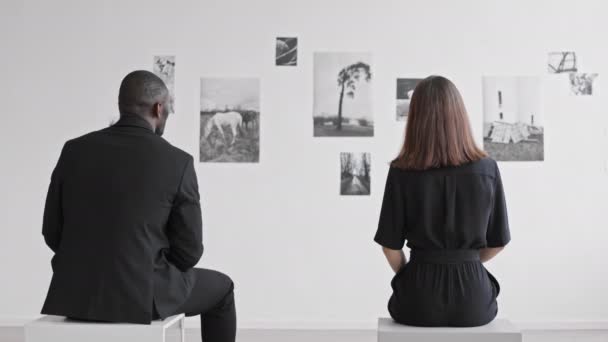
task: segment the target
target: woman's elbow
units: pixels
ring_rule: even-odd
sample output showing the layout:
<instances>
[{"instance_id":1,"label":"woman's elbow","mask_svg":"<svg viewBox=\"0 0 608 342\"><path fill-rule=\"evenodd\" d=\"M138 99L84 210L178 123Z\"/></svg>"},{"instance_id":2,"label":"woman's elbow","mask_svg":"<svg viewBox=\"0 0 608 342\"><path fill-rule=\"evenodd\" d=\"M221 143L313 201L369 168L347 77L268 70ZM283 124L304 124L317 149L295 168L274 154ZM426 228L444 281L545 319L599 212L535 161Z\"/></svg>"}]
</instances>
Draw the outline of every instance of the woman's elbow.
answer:
<instances>
[{"instance_id":1,"label":"woman's elbow","mask_svg":"<svg viewBox=\"0 0 608 342\"><path fill-rule=\"evenodd\" d=\"M401 250L393 249L388 247L382 246L382 250L385 255L391 255L395 254L400 253Z\"/></svg>"}]
</instances>

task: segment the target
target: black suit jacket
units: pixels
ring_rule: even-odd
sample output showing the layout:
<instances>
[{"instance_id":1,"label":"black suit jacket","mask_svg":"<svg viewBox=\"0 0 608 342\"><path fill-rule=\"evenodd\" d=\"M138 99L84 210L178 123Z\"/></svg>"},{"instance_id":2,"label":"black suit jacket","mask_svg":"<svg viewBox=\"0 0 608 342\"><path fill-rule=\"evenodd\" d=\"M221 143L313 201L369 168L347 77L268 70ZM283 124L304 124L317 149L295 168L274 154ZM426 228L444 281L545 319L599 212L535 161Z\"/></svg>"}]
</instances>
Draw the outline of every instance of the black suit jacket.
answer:
<instances>
[{"instance_id":1,"label":"black suit jacket","mask_svg":"<svg viewBox=\"0 0 608 342\"><path fill-rule=\"evenodd\" d=\"M154 133L147 121L137 116L124 116L114 125L66 142L52 175L45 205L42 233L47 244L55 253L51 261L53 276L41 313L93 320L149 324L152 319L153 301L162 319L171 314L188 296L195 280L192 268L202 256L202 222L198 186L192 156L173 146Z\"/></svg>"}]
</instances>

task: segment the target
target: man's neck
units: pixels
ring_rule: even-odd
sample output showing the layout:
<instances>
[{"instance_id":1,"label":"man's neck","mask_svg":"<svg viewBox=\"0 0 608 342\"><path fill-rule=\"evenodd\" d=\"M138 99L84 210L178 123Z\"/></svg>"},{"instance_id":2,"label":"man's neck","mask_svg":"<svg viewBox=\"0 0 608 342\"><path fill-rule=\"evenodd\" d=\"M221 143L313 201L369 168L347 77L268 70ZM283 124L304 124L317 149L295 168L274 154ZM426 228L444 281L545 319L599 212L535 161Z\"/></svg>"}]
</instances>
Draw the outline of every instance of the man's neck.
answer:
<instances>
[{"instance_id":1,"label":"man's neck","mask_svg":"<svg viewBox=\"0 0 608 342\"><path fill-rule=\"evenodd\" d=\"M147 124L148 128L155 132L155 127L152 121L152 119L144 115L139 114L131 112L123 112L119 115L122 120L124 118L128 120L132 120L134 119L136 120Z\"/></svg>"}]
</instances>

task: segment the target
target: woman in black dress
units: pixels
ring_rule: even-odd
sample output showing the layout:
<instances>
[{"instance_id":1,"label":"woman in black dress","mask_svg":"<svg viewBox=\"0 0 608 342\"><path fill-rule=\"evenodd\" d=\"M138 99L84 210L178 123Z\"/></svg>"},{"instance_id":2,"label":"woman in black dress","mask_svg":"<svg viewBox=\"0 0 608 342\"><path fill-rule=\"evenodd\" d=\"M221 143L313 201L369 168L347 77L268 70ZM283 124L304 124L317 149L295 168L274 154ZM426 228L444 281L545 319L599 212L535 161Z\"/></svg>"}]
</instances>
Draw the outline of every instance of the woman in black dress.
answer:
<instances>
[{"instance_id":1,"label":"woman in black dress","mask_svg":"<svg viewBox=\"0 0 608 342\"><path fill-rule=\"evenodd\" d=\"M388 174L375 241L380 244L391 267L396 273L391 283L393 292L388 304L389 313L397 323L418 326L446 326L469 327L484 325L495 319L498 310L496 299L500 291L499 283L486 269L483 264L499 253L510 240L510 236L504 192L497 163L476 146L462 98L453 83L443 77L431 76L417 84L411 101L404 144L398 157L392 161ZM408 263L402 249L406 241L411 253Z\"/></svg>"}]
</instances>

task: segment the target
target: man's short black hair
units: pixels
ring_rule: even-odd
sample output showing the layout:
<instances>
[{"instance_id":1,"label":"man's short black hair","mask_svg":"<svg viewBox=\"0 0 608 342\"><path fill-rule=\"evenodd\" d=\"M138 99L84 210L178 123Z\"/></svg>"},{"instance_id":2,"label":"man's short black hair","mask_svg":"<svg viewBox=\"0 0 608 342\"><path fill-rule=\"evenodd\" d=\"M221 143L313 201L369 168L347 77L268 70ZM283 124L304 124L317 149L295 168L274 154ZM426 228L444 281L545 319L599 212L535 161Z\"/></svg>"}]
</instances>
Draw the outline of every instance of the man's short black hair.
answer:
<instances>
[{"instance_id":1,"label":"man's short black hair","mask_svg":"<svg viewBox=\"0 0 608 342\"><path fill-rule=\"evenodd\" d=\"M130 114L146 115L150 107L157 103L164 103L168 101L169 92L163 80L150 71L142 70L138 70L130 73L122 80L119 92L119 110L121 114L132 113Z\"/></svg>"}]
</instances>

